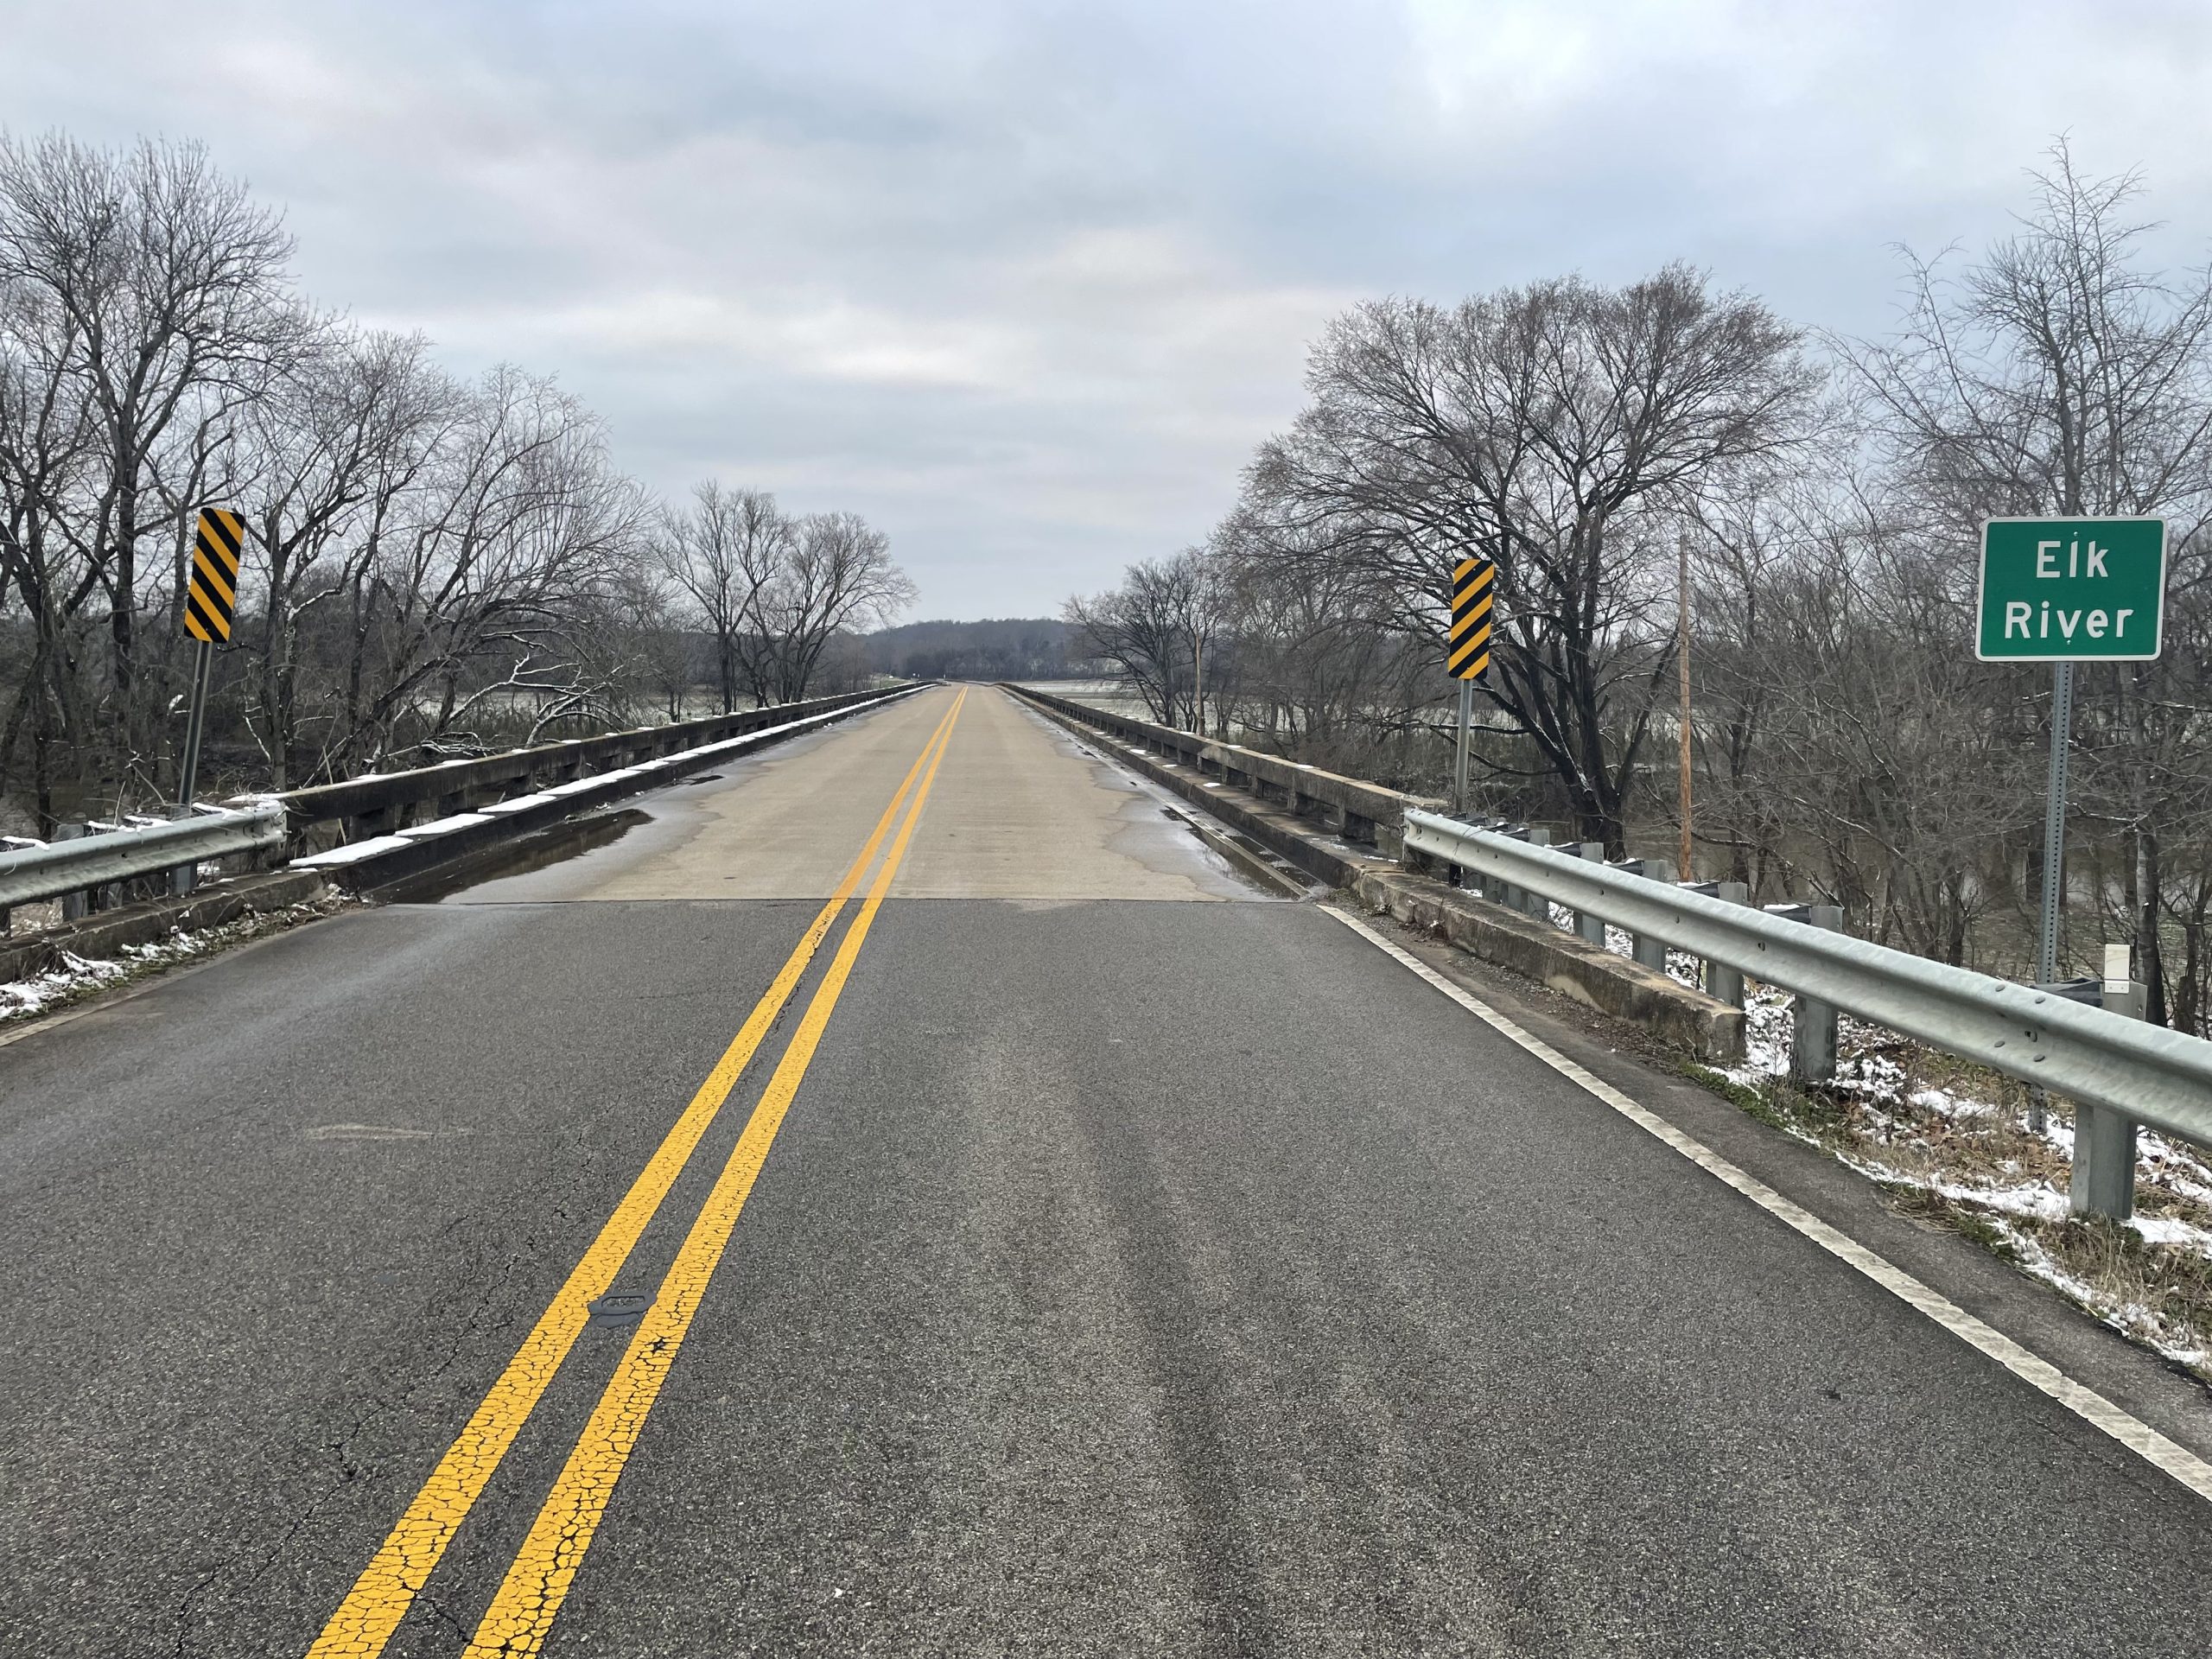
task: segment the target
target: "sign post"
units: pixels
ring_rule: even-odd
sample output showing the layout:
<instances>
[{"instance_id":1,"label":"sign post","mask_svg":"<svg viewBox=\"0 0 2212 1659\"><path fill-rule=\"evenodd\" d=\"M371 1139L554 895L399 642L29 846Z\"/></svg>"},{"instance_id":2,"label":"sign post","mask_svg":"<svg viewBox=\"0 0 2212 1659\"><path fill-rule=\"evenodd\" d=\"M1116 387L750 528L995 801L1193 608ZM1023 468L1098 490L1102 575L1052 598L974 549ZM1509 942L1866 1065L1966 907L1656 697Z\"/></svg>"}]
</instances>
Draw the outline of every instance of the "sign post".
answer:
<instances>
[{"instance_id":1,"label":"sign post","mask_svg":"<svg viewBox=\"0 0 2212 1659\"><path fill-rule=\"evenodd\" d=\"M2162 647L2166 570L2166 523L2157 518L1988 518L1983 527L1976 656L1985 661L2050 661L2055 668L2036 979L2042 985L2057 981L2059 924L2063 905L2063 863L2068 766L2075 663L2082 661L2141 661L2156 659Z\"/></svg>"},{"instance_id":2,"label":"sign post","mask_svg":"<svg viewBox=\"0 0 2212 1659\"><path fill-rule=\"evenodd\" d=\"M192 693L185 743L180 759L177 817L188 817L192 811L215 646L229 640L232 630L243 535L242 521L235 512L211 506L200 514L184 611L184 629L196 642ZM190 893L196 882L196 864L185 864L172 872L171 891L179 897Z\"/></svg>"},{"instance_id":3,"label":"sign post","mask_svg":"<svg viewBox=\"0 0 2212 1659\"><path fill-rule=\"evenodd\" d=\"M1461 560L1453 571L1451 623L1447 645L1447 670L1459 683L1453 807L1455 815L1464 817L1466 810L1470 736L1474 686L1489 668L1496 569L1493 562L1484 557Z\"/></svg>"}]
</instances>

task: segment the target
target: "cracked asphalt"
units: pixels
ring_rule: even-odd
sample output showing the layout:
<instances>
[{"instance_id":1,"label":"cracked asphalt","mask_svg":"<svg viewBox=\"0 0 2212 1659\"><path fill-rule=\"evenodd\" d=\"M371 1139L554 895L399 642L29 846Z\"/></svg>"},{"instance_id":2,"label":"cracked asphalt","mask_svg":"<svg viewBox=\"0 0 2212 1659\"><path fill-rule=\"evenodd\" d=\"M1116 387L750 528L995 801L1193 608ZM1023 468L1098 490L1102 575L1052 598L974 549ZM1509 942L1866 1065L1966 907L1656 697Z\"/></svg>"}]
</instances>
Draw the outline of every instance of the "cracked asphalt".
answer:
<instances>
[{"instance_id":1,"label":"cracked asphalt","mask_svg":"<svg viewBox=\"0 0 2212 1659\"><path fill-rule=\"evenodd\" d=\"M2201 1655L2212 1622L2212 1508L1675 1156L1315 909L1259 893L1163 815L1157 798L982 688L954 729L935 794L642 1427L544 1650L605 1655ZM651 821L577 859L429 904L365 908L249 947L0 1051L0 1653L41 1656L303 1654L508 1363L787 957L950 702L940 691L645 802ZM467 1645L621 1357L634 1321L586 1325L385 1651L451 1656ZM818 961L615 1278L618 1293L656 1295L822 971Z\"/></svg>"}]
</instances>

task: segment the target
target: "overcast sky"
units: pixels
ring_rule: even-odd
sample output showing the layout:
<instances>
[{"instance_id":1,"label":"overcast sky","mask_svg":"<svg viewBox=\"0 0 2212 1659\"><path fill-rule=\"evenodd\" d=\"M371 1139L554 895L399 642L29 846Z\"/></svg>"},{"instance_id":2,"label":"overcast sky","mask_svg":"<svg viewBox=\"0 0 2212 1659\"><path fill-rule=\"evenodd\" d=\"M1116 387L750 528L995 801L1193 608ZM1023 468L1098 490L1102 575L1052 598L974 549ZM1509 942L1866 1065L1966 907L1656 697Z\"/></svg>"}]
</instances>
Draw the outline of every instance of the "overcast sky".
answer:
<instances>
[{"instance_id":1,"label":"overcast sky","mask_svg":"<svg viewBox=\"0 0 2212 1659\"><path fill-rule=\"evenodd\" d=\"M1130 561L1194 542L1231 503L1238 466L1298 405L1304 346L1332 314L1363 295L1444 298L1571 269L1612 283L1685 257L1808 323L1878 331L1896 302L1894 243L1985 242L2025 200L2024 173L2062 129L2092 171L2145 168L2169 256L2196 264L2212 236L2212 0L1762 4L1345 0L701 3L156 3L0 0L6 124L119 143L141 131L198 138L288 213L307 289L369 322L425 331L459 369L507 359L554 375L605 416L623 466L671 493L705 475L773 490L793 509L854 508L887 530L931 617L1051 613Z\"/></svg>"}]
</instances>

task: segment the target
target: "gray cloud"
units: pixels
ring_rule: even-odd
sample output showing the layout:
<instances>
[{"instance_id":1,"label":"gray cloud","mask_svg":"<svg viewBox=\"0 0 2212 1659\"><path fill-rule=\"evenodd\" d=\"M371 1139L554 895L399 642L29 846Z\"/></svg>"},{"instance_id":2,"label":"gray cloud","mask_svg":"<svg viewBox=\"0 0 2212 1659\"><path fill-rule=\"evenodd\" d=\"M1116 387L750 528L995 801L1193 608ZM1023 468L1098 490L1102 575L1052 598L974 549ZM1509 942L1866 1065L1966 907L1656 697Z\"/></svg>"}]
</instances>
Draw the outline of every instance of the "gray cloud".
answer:
<instances>
[{"instance_id":1,"label":"gray cloud","mask_svg":"<svg viewBox=\"0 0 2212 1659\"><path fill-rule=\"evenodd\" d=\"M2003 231L2028 167L2061 130L2094 169L2145 165L2170 257L2197 262L2212 186L2212 10L2199 4L1462 4L1301 0L1192 4L755 5L6 4L11 124L118 142L141 130L199 137L289 211L309 291L371 321L425 330L461 367L509 359L552 372L606 416L626 466L665 491L709 473L779 491L795 507L852 506L888 529L931 614L1032 613L1109 580L1122 562L1196 539L1229 503L1243 456L1295 410L1304 345L1332 313L1366 292L1455 295L1569 268L1618 281L1684 256L1810 323L1878 329L1894 292L1891 241L1978 243Z\"/></svg>"}]
</instances>

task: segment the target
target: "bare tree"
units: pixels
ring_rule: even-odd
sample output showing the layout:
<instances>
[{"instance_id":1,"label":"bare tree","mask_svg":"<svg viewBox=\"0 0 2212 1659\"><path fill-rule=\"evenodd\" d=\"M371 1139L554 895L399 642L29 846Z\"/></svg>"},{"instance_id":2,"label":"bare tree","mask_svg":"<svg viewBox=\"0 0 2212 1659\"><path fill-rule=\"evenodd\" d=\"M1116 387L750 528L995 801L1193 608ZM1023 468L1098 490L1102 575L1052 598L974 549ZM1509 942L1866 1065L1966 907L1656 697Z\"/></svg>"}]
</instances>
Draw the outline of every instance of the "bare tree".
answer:
<instances>
[{"instance_id":1,"label":"bare tree","mask_svg":"<svg viewBox=\"0 0 2212 1659\"><path fill-rule=\"evenodd\" d=\"M608 466L603 435L589 414L543 380L501 368L475 389L423 464L418 482L392 495L369 528L369 556L354 565L346 694L330 747L344 760L380 760L409 735L413 747L479 745L461 724L480 714L531 710L533 728L550 716L592 712L606 683L574 648L608 578L638 556L645 511L633 486Z\"/></svg>"},{"instance_id":2,"label":"bare tree","mask_svg":"<svg viewBox=\"0 0 2212 1659\"><path fill-rule=\"evenodd\" d=\"M1834 342L1858 372L1909 490L1966 547L1986 515L2158 514L2170 518L2177 558L2170 590L2177 610L2201 602L2212 573L2212 272L2181 279L2142 268L2142 239L2152 226L2130 216L2141 187L2135 175L2086 179L2062 140L2018 232L1953 277L1942 262L1906 255L1910 301L1901 330L1890 340ZM2171 652L2158 663L2100 665L2081 674L2084 805L2133 842L2134 856L2126 874L2126 902L2156 1018L2164 1019L2162 836L2181 832L2200 840L2209 810L2200 665Z\"/></svg>"},{"instance_id":3,"label":"bare tree","mask_svg":"<svg viewBox=\"0 0 2212 1659\"><path fill-rule=\"evenodd\" d=\"M763 492L730 489L710 479L696 486L689 509L664 511L659 539L662 568L687 595L713 642L722 712L734 709L740 672L748 658L744 646L747 630L757 623L756 602L764 586L774 581L788 562L793 532L792 523L778 510L773 497ZM766 690L755 683L756 697L766 702Z\"/></svg>"},{"instance_id":4,"label":"bare tree","mask_svg":"<svg viewBox=\"0 0 2212 1659\"><path fill-rule=\"evenodd\" d=\"M440 429L454 416L461 392L429 365L421 337L366 334L327 323L315 332L238 418L228 497L239 504L248 526L247 562L260 592L260 609L253 641L258 670L249 713L277 788L320 769L303 745L300 689L303 627L313 627L319 608L339 603L359 571L378 498L412 484L434 451Z\"/></svg>"},{"instance_id":5,"label":"bare tree","mask_svg":"<svg viewBox=\"0 0 2212 1659\"><path fill-rule=\"evenodd\" d=\"M830 512L807 515L793 522L780 546L781 557L754 586L749 608L752 625L744 639L751 674L764 702L787 702L804 698L830 642L842 633L885 626L912 605L916 589L911 581L890 556L888 538L855 513Z\"/></svg>"},{"instance_id":6,"label":"bare tree","mask_svg":"<svg viewBox=\"0 0 2212 1659\"><path fill-rule=\"evenodd\" d=\"M1066 621L1079 632L1083 649L1115 664L1156 721L1181 728L1198 728L1198 654L1220 628L1228 590L1201 550L1186 550L1169 559L1141 562L1128 568L1121 587L1090 599L1071 599L1063 612Z\"/></svg>"},{"instance_id":7,"label":"bare tree","mask_svg":"<svg viewBox=\"0 0 2212 1659\"><path fill-rule=\"evenodd\" d=\"M1564 277L1468 301L1451 310L1413 300L1370 302L1338 320L1313 353L1306 378L1313 402L1289 435L1265 447L1249 475L1249 492L1272 515L1306 531L1314 556L1368 584L1391 627L1428 643L1441 661L1452 567L1465 556L1490 556L1499 565L1497 644L1485 694L1528 734L1587 837L1622 849L1625 800L1674 647L1651 560L1669 519L1713 469L1783 450L1802 438L1820 376L1801 353L1801 334L1748 296L1713 294L1702 274L1678 264L1620 290Z\"/></svg>"},{"instance_id":8,"label":"bare tree","mask_svg":"<svg viewBox=\"0 0 2212 1659\"><path fill-rule=\"evenodd\" d=\"M103 152L58 134L32 140L0 139L0 279L81 387L88 417L99 425L98 473L70 526L109 603L109 678L122 717L130 719L137 666L142 542L164 534L181 546L177 507L162 503L151 475L181 420L188 427L199 400L236 397L288 346L292 316L277 295L291 244L275 213L252 201L243 185L216 172L201 146L143 141L126 152Z\"/></svg>"},{"instance_id":9,"label":"bare tree","mask_svg":"<svg viewBox=\"0 0 2212 1659\"><path fill-rule=\"evenodd\" d=\"M64 515L96 467L97 431L71 372L68 334L25 284L0 283L0 593L12 593L23 608L25 636L15 690L0 734L0 787L26 726L29 728L35 821L40 834L50 834L56 821L54 768L59 753L79 747L84 606L99 587L97 569L64 526Z\"/></svg>"}]
</instances>

